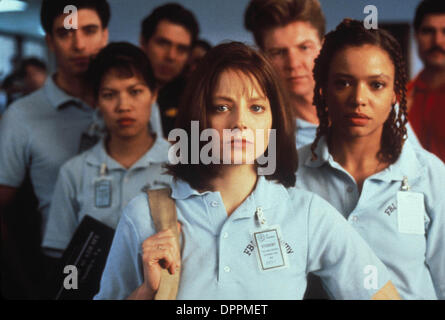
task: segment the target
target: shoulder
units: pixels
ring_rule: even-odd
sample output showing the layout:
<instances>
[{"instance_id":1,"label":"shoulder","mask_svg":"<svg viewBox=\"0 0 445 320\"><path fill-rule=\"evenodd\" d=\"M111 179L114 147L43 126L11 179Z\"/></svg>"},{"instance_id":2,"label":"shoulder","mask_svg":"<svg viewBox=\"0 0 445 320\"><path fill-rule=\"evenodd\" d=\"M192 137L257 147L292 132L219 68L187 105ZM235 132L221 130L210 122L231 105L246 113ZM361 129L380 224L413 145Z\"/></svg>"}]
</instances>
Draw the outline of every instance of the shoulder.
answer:
<instances>
[{"instance_id":1,"label":"shoulder","mask_svg":"<svg viewBox=\"0 0 445 320\"><path fill-rule=\"evenodd\" d=\"M303 208L307 208L309 215L313 213L317 214L322 211L325 212L332 211L336 211L333 206L316 193L309 191L298 186L288 189L289 196L295 207L300 209Z\"/></svg>"},{"instance_id":2,"label":"shoulder","mask_svg":"<svg viewBox=\"0 0 445 320\"><path fill-rule=\"evenodd\" d=\"M91 153L91 149L89 150L84 152L73 157L68 160L61 166L60 171L60 172L69 173L76 175L79 175L81 171L83 166L85 165L87 157Z\"/></svg>"},{"instance_id":3,"label":"shoulder","mask_svg":"<svg viewBox=\"0 0 445 320\"><path fill-rule=\"evenodd\" d=\"M301 167L306 161L312 157L311 144L308 144L298 149L298 157L299 167Z\"/></svg>"},{"instance_id":4,"label":"shoulder","mask_svg":"<svg viewBox=\"0 0 445 320\"><path fill-rule=\"evenodd\" d=\"M14 114L18 113L22 113L25 115L30 115L34 114L39 111L42 106L49 104L49 101L47 100L44 87L32 93L13 102L8 108L5 113L10 113Z\"/></svg>"},{"instance_id":5,"label":"shoulder","mask_svg":"<svg viewBox=\"0 0 445 320\"><path fill-rule=\"evenodd\" d=\"M435 155L424 149L420 147L416 147L411 145L404 146L410 149L408 153L411 157L415 157L415 160L417 160L420 170L421 170L420 175L425 179L430 179L434 181L440 181L443 185L445 182L445 166L444 162Z\"/></svg>"},{"instance_id":6,"label":"shoulder","mask_svg":"<svg viewBox=\"0 0 445 320\"><path fill-rule=\"evenodd\" d=\"M155 233L155 229L151 218L147 192L140 192L132 199L124 209L121 218L122 222L128 225L137 233L138 237L142 240Z\"/></svg>"}]
</instances>

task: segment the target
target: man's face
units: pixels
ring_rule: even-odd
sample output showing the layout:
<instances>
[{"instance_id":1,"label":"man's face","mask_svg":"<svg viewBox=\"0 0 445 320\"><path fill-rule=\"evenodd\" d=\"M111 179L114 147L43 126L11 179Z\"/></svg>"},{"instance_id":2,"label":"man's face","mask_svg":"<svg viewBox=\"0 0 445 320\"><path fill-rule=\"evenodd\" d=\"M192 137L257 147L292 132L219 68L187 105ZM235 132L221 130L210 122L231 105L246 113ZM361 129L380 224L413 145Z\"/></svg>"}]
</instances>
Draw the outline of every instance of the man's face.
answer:
<instances>
[{"instance_id":1,"label":"man's face","mask_svg":"<svg viewBox=\"0 0 445 320\"><path fill-rule=\"evenodd\" d=\"M154 33L148 41L143 41L141 38L141 46L147 55L151 63L157 81L162 85L172 81L174 79L182 72L189 57L192 39L189 31L182 26L162 19L158 24Z\"/></svg>"},{"instance_id":2,"label":"man's face","mask_svg":"<svg viewBox=\"0 0 445 320\"><path fill-rule=\"evenodd\" d=\"M40 88L44 85L47 75L46 71L40 68L33 65L28 65L25 70L25 75L24 80L26 88L26 91L31 92L36 90Z\"/></svg>"},{"instance_id":3,"label":"man's face","mask_svg":"<svg viewBox=\"0 0 445 320\"><path fill-rule=\"evenodd\" d=\"M431 14L425 16L421 25L416 33L416 37L418 45L418 49L419 55L426 67L445 68L445 14Z\"/></svg>"},{"instance_id":4,"label":"man's face","mask_svg":"<svg viewBox=\"0 0 445 320\"><path fill-rule=\"evenodd\" d=\"M82 75L87 71L90 60L108 43L108 29L103 29L100 18L95 10L86 8L78 10L78 29L66 29L64 26L64 21L67 15L60 15L54 21L52 32L45 37L49 47L55 54L59 71L72 76L77 76Z\"/></svg>"},{"instance_id":5,"label":"man's face","mask_svg":"<svg viewBox=\"0 0 445 320\"><path fill-rule=\"evenodd\" d=\"M312 100L313 92L315 84L312 73L315 59L319 54L321 47L321 42L317 31L309 22L295 21L283 27L279 27L268 30L264 33L263 42L263 49L278 72L288 89L292 97L304 98L306 100Z\"/></svg>"}]
</instances>

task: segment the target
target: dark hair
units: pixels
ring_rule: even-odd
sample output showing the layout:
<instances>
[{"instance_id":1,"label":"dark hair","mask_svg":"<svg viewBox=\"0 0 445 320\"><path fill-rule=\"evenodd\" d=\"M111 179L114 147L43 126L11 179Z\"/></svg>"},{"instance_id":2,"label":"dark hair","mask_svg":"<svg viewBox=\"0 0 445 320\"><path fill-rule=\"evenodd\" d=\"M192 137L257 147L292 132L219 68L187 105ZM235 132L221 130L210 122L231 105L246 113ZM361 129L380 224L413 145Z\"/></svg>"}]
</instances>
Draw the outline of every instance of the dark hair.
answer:
<instances>
[{"instance_id":1,"label":"dark hair","mask_svg":"<svg viewBox=\"0 0 445 320\"><path fill-rule=\"evenodd\" d=\"M29 66L33 66L41 70L46 72L47 71L47 67L45 63L41 60L37 58L33 57L29 57L31 58L27 58L21 61L19 69L19 71L18 71L20 75L25 76L26 74L26 68Z\"/></svg>"},{"instance_id":2,"label":"dark hair","mask_svg":"<svg viewBox=\"0 0 445 320\"><path fill-rule=\"evenodd\" d=\"M212 96L218 80L222 72L231 69L254 77L269 100L272 113L272 128L276 130L277 143L276 148L276 169L274 173L265 177L270 180L276 180L287 187L295 186L295 174L298 164L295 137L295 122L289 115L291 111L280 81L273 68L263 55L239 41L218 45L208 52L188 82L180 104L176 127L185 130L191 138L191 121L199 121L200 133L208 127L207 110L212 104ZM218 175L218 165L205 165L201 163L197 165L187 164L179 164L166 166L174 177L187 181L194 189L207 188L209 179Z\"/></svg>"},{"instance_id":3,"label":"dark hair","mask_svg":"<svg viewBox=\"0 0 445 320\"><path fill-rule=\"evenodd\" d=\"M361 21L349 19L345 19L337 27L335 31L328 33L325 37L324 43L319 56L315 61L314 72L314 78L316 82L314 93L314 102L320 122L317 132L316 138L311 147L313 155L316 158L315 150L319 140L324 135L329 137L330 131L330 124L328 114L328 107L322 93L323 89L327 88L327 83L331 62L336 53L348 47L357 47L365 45L371 45L379 47L387 53L395 67L395 73L394 88L399 104L399 111L397 112L394 105L384 125L381 140L381 148L379 152L379 156L381 160L389 163L394 163L398 158L401 152L406 136L407 111L406 98L406 88L407 80L405 62L398 42L386 31L382 29L366 29Z\"/></svg>"},{"instance_id":4,"label":"dark hair","mask_svg":"<svg viewBox=\"0 0 445 320\"><path fill-rule=\"evenodd\" d=\"M104 0L43 0L41 7L41 24L43 28L47 34L51 34L53 26L54 20L60 15L64 14L64 8L69 5L75 6L78 9L87 8L92 9L96 11L100 19L102 24L102 28L107 29L110 18L110 8L108 2Z\"/></svg>"},{"instance_id":5,"label":"dark hair","mask_svg":"<svg viewBox=\"0 0 445 320\"><path fill-rule=\"evenodd\" d=\"M445 2L442 0L423 0L418 6L416 10L414 22L414 28L416 32L418 31L422 23L425 16L431 14L445 14Z\"/></svg>"},{"instance_id":6,"label":"dark hair","mask_svg":"<svg viewBox=\"0 0 445 320\"><path fill-rule=\"evenodd\" d=\"M114 71L118 72L118 75L125 78L139 75L146 83L148 87L152 92L156 90L156 81L149 60L143 51L135 45L124 42L120 42L118 43L111 43L101 50L98 54L92 61L87 72L87 78L96 98L97 98L102 80L110 71Z\"/></svg>"},{"instance_id":7,"label":"dark hair","mask_svg":"<svg viewBox=\"0 0 445 320\"><path fill-rule=\"evenodd\" d=\"M309 22L317 31L321 41L325 33L326 23L325 18L318 0L251 0L245 12L244 21L245 28L253 33L256 43L259 47L263 48L263 35L264 31L277 27L282 27L296 21Z\"/></svg>"},{"instance_id":8,"label":"dark hair","mask_svg":"<svg viewBox=\"0 0 445 320\"><path fill-rule=\"evenodd\" d=\"M190 34L192 40L191 44L193 45L197 38L199 33L199 26L197 21L193 13L185 8L179 4L175 3L170 3L158 7L154 9L152 13L143 20L141 28L141 33L142 39L145 43L151 38L155 31L159 23L163 20L168 20L169 22L183 26Z\"/></svg>"},{"instance_id":9,"label":"dark hair","mask_svg":"<svg viewBox=\"0 0 445 320\"><path fill-rule=\"evenodd\" d=\"M194 48L196 47L200 47L204 49L204 50L208 52L212 48L211 44L207 41L202 39L197 39L199 40L196 40L193 46Z\"/></svg>"}]
</instances>

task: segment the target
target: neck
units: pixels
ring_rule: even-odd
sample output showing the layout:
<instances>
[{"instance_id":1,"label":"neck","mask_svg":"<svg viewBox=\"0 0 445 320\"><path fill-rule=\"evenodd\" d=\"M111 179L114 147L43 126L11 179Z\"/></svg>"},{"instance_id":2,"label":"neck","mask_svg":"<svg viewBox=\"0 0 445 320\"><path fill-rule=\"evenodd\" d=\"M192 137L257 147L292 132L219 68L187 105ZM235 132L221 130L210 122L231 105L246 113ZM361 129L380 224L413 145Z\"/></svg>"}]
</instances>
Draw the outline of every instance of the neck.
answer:
<instances>
[{"instance_id":1,"label":"neck","mask_svg":"<svg viewBox=\"0 0 445 320\"><path fill-rule=\"evenodd\" d=\"M312 103L312 94L311 97L293 96L291 97L291 101L294 118L298 118L317 125L319 124L319 120L317 115L316 108Z\"/></svg>"},{"instance_id":2,"label":"neck","mask_svg":"<svg viewBox=\"0 0 445 320\"><path fill-rule=\"evenodd\" d=\"M85 75L76 75L78 76L69 75L59 70L56 74L54 80L57 86L61 89L68 94L72 96L80 99L86 102L89 105L93 107L94 103L93 97L86 85Z\"/></svg>"},{"instance_id":3,"label":"neck","mask_svg":"<svg viewBox=\"0 0 445 320\"><path fill-rule=\"evenodd\" d=\"M425 67L421 75L423 81L426 82L431 89L436 89L445 85L445 68L431 67Z\"/></svg>"},{"instance_id":4,"label":"neck","mask_svg":"<svg viewBox=\"0 0 445 320\"><path fill-rule=\"evenodd\" d=\"M127 138L123 138L112 134L106 144L107 148L107 152L111 158L112 158L122 165L124 168L129 169L134 164L146 153L150 150L154 143L154 137L150 135L147 130L146 134L142 134L137 137Z\"/></svg>"},{"instance_id":5,"label":"neck","mask_svg":"<svg viewBox=\"0 0 445 320\"><path fill-rule=\"evenodd\" d=\"M371 136L350 138L343 135L332 130L332 134L328 142L329 150L335 161L339 163L343 168L353 176L360 191L361 191L364 180L387 167L389 164L380 161L378 156L381 146L381 133L377 132Z\"/></svg>"},{"instance_id":6,"label":"neck","mask_svg":"<svg viewBox=\"0 0 445 320\"><path fill-rule=\"evenodd\" d=\"M222 174L210 181L211 190L219 191L223 200L226 209L229 216L235 211L254 189L258 178L255 167L252 165L225 165L222 170Z\"/></svg>"}]
</instances>

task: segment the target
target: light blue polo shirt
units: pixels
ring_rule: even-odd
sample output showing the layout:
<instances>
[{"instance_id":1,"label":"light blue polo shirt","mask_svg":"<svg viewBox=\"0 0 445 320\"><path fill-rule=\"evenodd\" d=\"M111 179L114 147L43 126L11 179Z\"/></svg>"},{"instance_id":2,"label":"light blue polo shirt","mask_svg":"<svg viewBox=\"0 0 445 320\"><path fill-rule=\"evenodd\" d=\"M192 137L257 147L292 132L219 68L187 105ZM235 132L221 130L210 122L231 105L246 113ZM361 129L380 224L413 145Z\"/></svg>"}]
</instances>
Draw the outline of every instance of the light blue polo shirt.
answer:
<instances>
[{"instance_id":1,"label":"light blue polo shirt","mask_svg":"<svg viewBox=\"0 0 445 320\"><path fill-rule=\"evenodd\" d=\"M309 122L302 119L297 118L296 121L296 143L297 149L307 144L312 144L315 139L318 126L318 125Z\"/></svg>"},{"instance_id":2,"label":"light blue polo shirt","mask_svg":"<svg viewBox=\"0 0 445 320\"><path fill-rule=\"evenodd\" d=\"M165 170L161 167L168 162L168 151L170 144L162 138L156 138L155 142L149 151L145 154L129 169L125 168L107 154L103 140L91 149L71 159L61 167L50 208L48 220L43 238L42 247L56 249L65 250L75 231L86 214L115 229L120 218L123 207L144 188L151 189L164 188L170 186L172 178L168 175L162 175ZM101 178L101 164L106 164L106 173L102 178L111 180L111 202L109 207L96 207L95 196L96 181Z\"/></svg>"},{"instance_id":3,"label":"light blue polo shirt","mask_svg":"<svg viewBox=\"0 0 445 320\"><path fill-rule=\"evenodd\" d=\"M389 279L387 270L367 245L339 213L325 201L313 193L294 188L287 189L260 176L255 189L241 205L228 217L219 191L199 193L182 180L175 181L172 186L172 196L175 200L179 221L182 226L182 271L177 299L302 299L306 289L306 277L308 272L314 272L322 277L333 296L339 299L370 299ZM141 193L126 207L119 223L102 278L99 292L94 299L124 299L143 283L143 270L141 244L156 232L150 215L147 196ZM258 252L250 232L260 228L255 213L261 206L268 226L280 225L282 235L280 242L289 263L287 268L265 271L260 271L257 259ZM378 275L372 288L365 284L369 266L373 267Z\"/></svg>"},{"instance_id":4,"label":"light blue polo shirt","mask_svg":"<svg viewBox=\"0 0 445 320\"><path fill-rule=\"evenodd\" d=\"M299 167L297 173L297 186L315 192L328 201L339 211L367 242L377 255L386 265L402 298L407 299L445 299L445 198L444 194L445 178L445 164L433 155L421 148L413 147L410 143L406 143L398 160L386 169L367 178L364 182L362 191L360 196L354 178L338 164L329 153L324 136L315 150L320 158L312 162L310 145L299 150ZM425 235L399 232L398 226L397 195L401 188L405 176L412 191L424 194L424 223Z\"/></svg>"},{"instance_id":5,"label":"light blue polo shirt","mask_svg":"<svg viewBox=\"0 0 445 320\"><path fill-rule=\"evenodd\" d=\"M6 111L0 121L0 185L18 188L22 183L28 168L29 170L32 184L38 200L38 206L45 223L48 214L49 206L60 166L69 159L78 153L82 133L87 132L92 124L94 109L77 98L70 96L58 87L50 76L44 86L35 92L13 103Z\"/></svg>"}]
</instances>

